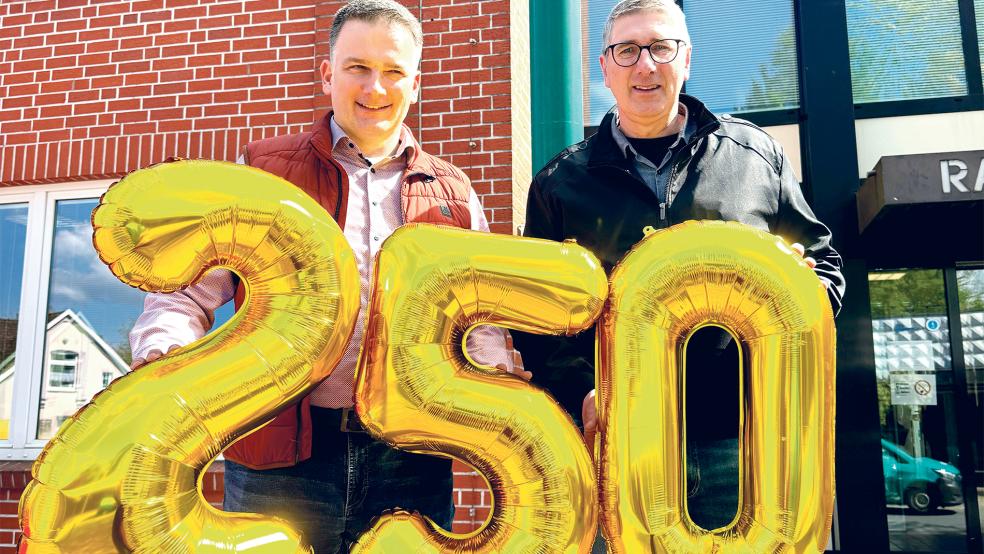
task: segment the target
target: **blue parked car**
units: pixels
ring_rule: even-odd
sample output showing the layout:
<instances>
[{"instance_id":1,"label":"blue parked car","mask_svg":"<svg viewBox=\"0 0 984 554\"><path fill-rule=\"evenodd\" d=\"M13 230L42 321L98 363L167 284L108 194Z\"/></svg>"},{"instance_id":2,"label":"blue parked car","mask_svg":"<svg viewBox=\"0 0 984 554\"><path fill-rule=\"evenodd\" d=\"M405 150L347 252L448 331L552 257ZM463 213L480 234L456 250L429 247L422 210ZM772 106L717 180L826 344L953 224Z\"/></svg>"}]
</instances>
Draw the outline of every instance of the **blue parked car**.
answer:
<instances>
[{"instance_id":1,"label":"blue parked car","mask_svg":"<svg viewBox=\"0 0 984 554\"><path fill-rule=\"evenodd\" d=\"M929 513L942 506L958 505L962 503L961 475L958 469L951 464L926 457L916 458L909 454L902 447L881 439L886 502L890 504L904 504L917 513Z\"/></svg>"}]
</instances>

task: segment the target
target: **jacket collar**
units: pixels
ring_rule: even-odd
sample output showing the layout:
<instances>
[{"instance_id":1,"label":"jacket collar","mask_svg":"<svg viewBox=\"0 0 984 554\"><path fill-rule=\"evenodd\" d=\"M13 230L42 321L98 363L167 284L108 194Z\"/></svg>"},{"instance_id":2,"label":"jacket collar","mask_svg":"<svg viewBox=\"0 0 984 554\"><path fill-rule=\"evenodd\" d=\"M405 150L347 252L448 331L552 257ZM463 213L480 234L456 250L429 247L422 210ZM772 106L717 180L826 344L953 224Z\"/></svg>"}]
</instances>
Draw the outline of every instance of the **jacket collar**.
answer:
<instances>
[{"instance_id":1,"label":"jacket collar","mask_svg":"<svg viewBox=\"0 0 984 554\"><path fill-rule=\"evenodd\" d=\"M331 163L334 143L331 128L331 119L334 111L330 111L313 124L311 143L317 154L326 162ZM410 143L405 147L408 154L406 175L421 174L433 177L433 164L429 156L422 152L419 144L408 127L404 123L403 130L404 136L409 138Z\"/></svg>"},{"instance_id":2,"label":"jacket collar","mask_svg":"<svg viewBox=\"0 0 984 554\"><path fill-rule=\"evenodd\" d=\"M617 108L613 107L606 115L599 126L597 132L592 138L593 142L590 150L589 167L605 165L625 166L630 163L614 138L611 130L613 125ZM702 138L717 128L720 124L720 120L699 100L689 95L681 94L679 99L686 107L688 115L688 127L692 125L695 130L688 140L688 144Z\"/></svg>"}]
</instances>

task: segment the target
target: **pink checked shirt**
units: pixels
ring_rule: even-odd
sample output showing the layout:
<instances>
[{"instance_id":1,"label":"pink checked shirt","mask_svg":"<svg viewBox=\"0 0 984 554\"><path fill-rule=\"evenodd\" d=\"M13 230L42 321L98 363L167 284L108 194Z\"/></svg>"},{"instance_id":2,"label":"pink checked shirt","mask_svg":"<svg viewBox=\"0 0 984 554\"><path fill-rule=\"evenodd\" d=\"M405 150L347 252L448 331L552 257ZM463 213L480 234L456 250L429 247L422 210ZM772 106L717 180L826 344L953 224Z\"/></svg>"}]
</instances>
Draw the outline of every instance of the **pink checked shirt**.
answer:
<instances>
[{"instance_id":1,"label":"pink checked shirt","mask_svg":"<svg viewBox=\"0 0 984 554\"><path fill-rule=\"evenodd\" d=\"M349 191L344 233L355 254L361 277L361 308L355 330L341 361L328 378L319 385L311 395L312 405L333 408L351 407L353 403L354 376L363 335L365 313L369 297L371 264L384 239L403 224L399 192L408 152L414 145L410 131L404 126L399 144L393 156L373 161L366 158L333 119L330 123L334 142L332 154L345 170L349 180ZM215 310L233 298L235 290L232 274L226 270L213 270L198 283L184 290L169 294L147 294L143 312L129 335L134 359L143 358L152 350L167 352L171 346L187 344L204 336L213 324ZM479 364L504 367L513 372L512 355L506 348L504 330L491 326L480 326L470 333L466 346L470 355ZM473 230L489 232L489 228L477 195L472 191L469 205Z\"/></svg>"}]
</instances>

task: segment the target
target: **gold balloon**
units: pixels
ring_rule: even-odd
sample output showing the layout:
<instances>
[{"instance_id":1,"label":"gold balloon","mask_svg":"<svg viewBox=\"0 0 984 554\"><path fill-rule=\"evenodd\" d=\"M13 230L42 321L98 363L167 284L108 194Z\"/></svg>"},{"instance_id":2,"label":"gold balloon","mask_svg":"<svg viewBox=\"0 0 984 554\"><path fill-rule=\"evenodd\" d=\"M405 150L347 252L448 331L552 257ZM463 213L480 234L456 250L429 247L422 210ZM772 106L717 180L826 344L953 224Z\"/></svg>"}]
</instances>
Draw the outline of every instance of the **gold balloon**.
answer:
<instances>
[{"instance_id":1,"label":"gold balloon","mask_svg":"<svg viewBox=\"0 0 984 554\"><path fill-rule=\"evenodd\" d=\"M108 190L93 213L94 243L102 261L125 283L149 291L174 291L198 280L209 268L226 267L240 274L247 286L246 304L230 321L208 336L111 383L62 426L33 465L32 477L20 501L20 523L24 534L20 552L287 552L310 552L310 545L285 521L253 514L226 513L212 508L202 496L198 483L204 469L224 448L302 398L332 371L351 335L359 308L359 276L354 256L340 229L313 199L284 180L247 166L207 161L182 161L157 165L131 173Z\"/></svg>"},{"instance_id":2,"label":"gold balloon","mask_svg":"<svg viewBox=\"0 0 984 554\"><path fill-rule=\"evenodd\" d=\"M451 534L429 520L401 511L381 517L357 542L353 552L510 552L588 552L596 535L597 513L595 478L590 456L570 418L549 395L513 375L473 365L463 351L463 338L474 325L493 324L543 334L575 333L591 325L601 311L607 290L606 277L596 257L575 244L479 233L429 225L407 225L397 231L383 245L377 259L365 341L356 384L356 408L365 427L375 436L403 450L460 459L480 471L489 483L493 498L491 516L483 528L466 535Z\"/></svg>"},{"instance_id":3,"label":"gold balloon","mask_svg":"<svg viewBox=\"0 0 984 554\"><path fill-rule=\"evenodd\" d=\"M648 235L621 261L612 274L610 300L600 320L597 334L601 518L610 553L670 552L794 552L823 551L830 530L834 488L834 392L835 338L832 311L823 285L809 267L778 237L733 222L689 222ZM686 509L685 424L681 392L686 370L683 364L686 341L699 327L720 325L740 340L743 352L743 415L741 424L738 516L729 526L709 532L692 522Z\"/></svg>"}]
</instances>

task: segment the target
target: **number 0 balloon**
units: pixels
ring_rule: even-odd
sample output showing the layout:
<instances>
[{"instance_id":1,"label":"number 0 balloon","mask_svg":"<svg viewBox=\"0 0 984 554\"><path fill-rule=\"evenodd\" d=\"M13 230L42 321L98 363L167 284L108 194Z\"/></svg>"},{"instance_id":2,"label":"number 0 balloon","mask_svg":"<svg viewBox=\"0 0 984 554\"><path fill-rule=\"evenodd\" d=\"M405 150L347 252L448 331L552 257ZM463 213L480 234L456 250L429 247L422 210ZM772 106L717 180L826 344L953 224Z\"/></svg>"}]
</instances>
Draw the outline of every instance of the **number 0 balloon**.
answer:
<instances>
[{"instance_id":1,"label":"number 0 balloon","mask_svg":"<svg viewBox=\"0 0 984 554\"><path fill-rule=\"evenodd\" d=\"M733 222L690 222L646 236L617 266L610 279L611 296L598 325L598 385L600 441L600 490L602 522L611 553L683 552L822 552L830 530L834 487L834 331L832 311L824 289L816 274L777 237ZM743 345L744 384L739 483L740 508L735 522L723 529L707 531L694 524L686 511L685 426L680 385L687 370L682 363L686 341L698 328L714 324L728 329Z\"/></svg>"},{"instance_id":2,"label":"number 0 balloon","mask_svg":"<svg viewBox=\"0 0 984 554\"><path fill-rule=\"evenodd\" d=\"M21 498L20 519L24 535L19 552L101 553L106 552L308 552L311 548L287 522L251 514L226 513L212 508L201 495L198 480L204 467L231 443L304 396L334 368L351 334L359 307L359 279L354 256L339 228L314 200L282 179L249 167L219 162L183 161L157 165L131 173L108 190L93 214L94 244L101 258L124 283L149 291L174 291L197 281L208 268L223 266L238 272L247 285L247 302L231 321L203 339L115 381L63 425L33 466L32 479Z\"/></svg>"}]
</instances>

